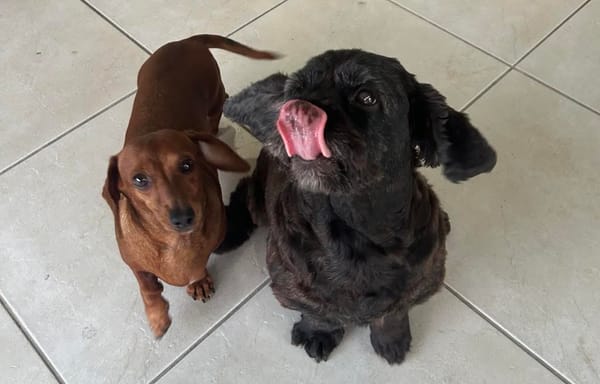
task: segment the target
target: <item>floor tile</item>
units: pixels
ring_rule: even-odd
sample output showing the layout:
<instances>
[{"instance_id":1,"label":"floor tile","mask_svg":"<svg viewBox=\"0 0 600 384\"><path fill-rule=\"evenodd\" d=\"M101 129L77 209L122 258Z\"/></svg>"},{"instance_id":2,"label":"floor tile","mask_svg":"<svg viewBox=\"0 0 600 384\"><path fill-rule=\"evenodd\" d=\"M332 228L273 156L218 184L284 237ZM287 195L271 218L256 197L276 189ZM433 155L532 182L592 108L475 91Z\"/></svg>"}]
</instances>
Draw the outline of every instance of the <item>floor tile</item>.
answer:
<instances>
[{"instance_id":1,"label":"floor tile","mask_svg":"<svg viewBox=\"0 0 600 384\"><path fill-rule=\"evenodd\" d=\"M504 65L454 38L385 0L364 0L358 1L336 0L327 1L315 0L290 0L284 4L233 35L235 39L254 46L278 51L285 55L283 59L271 62L251 60L229 53L214 50L221 67L224 82L229 93L234 94L253 80L257 80L277 71L292 72L303 66L308 59L329 49L360 48L388 56L397 57L408 70L416 74L421 81L430 82L446 95L452 103L460 107L505 69Z\"/></svg>"},{"instance_id":2,"label":"floor tile","mask_svg":"<svg viewBox=\"0 0 600 384\"><path fill-rule=\"evenodd\" d=\"M81 2L42 2L31 0L3 2L0 14L0 71L2 78L0 93L0 170L135 88L136 71L147 55L111 26L99 17Z\"/></svg>"},{"instance_id":3,"label":"floor tile","mask_svg":"<svg viewBox=\"0 0 600 384\"><path fill-rule=\"evenodd\" d=\"M596 323L600 316L597 293L600 289L600 269L598 225L600 221L600 206L598 202L600 158L597 154L600 143L600 117L584 109L546 88L518 73L511 73L469 109L474 124L480 127L498 153L498 164L491 174L477 177L458 186L442 180L437 169L427 173L453 223L448 246L447 281L576 383L600 383L600 328Z\"/></svg>"},{"instance_id":4,"label":"floor tile","mask_svg":"<svg viewBox=\"0 0 600 384\"><path fill-rule=\"evenodd\" d=\"M117 0L88 0L96 7L108 16L149 49L153 51L169 41L182 39L192 35L203 33L226 35L278 4L282 0L255 0L251 1L237 0L205 0L200 2L193 0L182 0L174 2L166 2L162 0L136 0L124 2Z\"/></svg>"},{"instance_id":5,"label":"floor tile","mask_svg":"<svg viewBox=\"0 0 600 384\"><path fill-rule=\"evenodd\" d=\"M248 160L253 160L255 161L263 145L253 136L249 132L227 118L223 116L221 122L221 126L230 126L234 128L236 132L234 143L235 148L237 153L244 158Z\"/></svg>"},{"instance_id":6,"label":"floor tile","mask_svg":"<svg viewBox=\"0 0 600 384\"><path fill-rule=\"evenodd\" d=\"M600 3L596 1L591 1L575 15L518 66L549 84L597 110L600 111L600 89L597 83L597 75L600 69L600 45L593 43L600 34Z\"/></svg>"},{"instance_id":7,"label":"floor tile","mask_svg":"<svg viewBox=\"0 0 600 384\"><path fill-rule=\"evenodd\" d=\"M583 2L582 0L532 0L526 1L512 0L479 1L465 0L394 0L450 31L483 49L509 62L513 63L531 48Z\"/></svg>"},{"instance_id":8,"label":"floor tile","mask_svg":"<svg viewBox=\"0 0 600 384\"><path fill-rule=\"evenodd\" d=\"M340 345L330 356L328 361L317 364L307 356L303 349L290 345L290 332L292 325L299 317L297 313L283 309L273 297L270 288L266 287L251 301L201 344L161 380L159 384L178 383L239 383L243 382L270 383L385 383L389 382L432 383L559 383L557 379L537 363L445 291L435 296L427 303L412 310L411 315L413 342L406 361L401 366L391 366L375 354L371 347L367 328L349 329Z\"/></svg>"},{"instance_id":9,"label":"floor tile","mask_svg":"<svg viewBox=\"0 0 600 384\"><path fill-rule=\"evenodd\" d=\"M265 280L264 255L264 236L259 235L240 251L210 258L209 269L216 282L216 296L206 304L192 301L182 288L167 287L165 295L170 302L173 325L161 341L154 341L148 328L135 280L128 268L120 259L115 240L112 215L100 195L106 173L108 157L119 151L131 108L131 98L118 105L0 177L0 216L12 220L3 222L0 234L0 289L12 304L68 381L75 383L121 382L126 383L144 382L150 379Z\"/></svg>"},{"instance_id":10,"label":"floor tile","mask_svg":"<svg viewBox=\"0 0 600 384\"><path fill-rule=\"evenodd\" d=\"M2 307L0 307L0 346L0 367L1 377L0 381L4 383L56 383L56 381L51 373L13 321Z\"/></svg>"}]
</instances>

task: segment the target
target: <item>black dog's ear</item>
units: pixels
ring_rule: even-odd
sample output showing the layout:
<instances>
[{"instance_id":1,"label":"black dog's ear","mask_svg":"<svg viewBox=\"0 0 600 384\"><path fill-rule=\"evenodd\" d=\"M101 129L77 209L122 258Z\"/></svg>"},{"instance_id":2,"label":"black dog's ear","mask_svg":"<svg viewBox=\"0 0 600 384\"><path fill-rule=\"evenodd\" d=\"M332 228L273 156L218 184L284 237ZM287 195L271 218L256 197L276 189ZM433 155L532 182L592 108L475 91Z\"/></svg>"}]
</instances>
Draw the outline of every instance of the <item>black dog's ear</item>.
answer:
<instances>
[{"instance_id":1,"label":"black dog's ear","mask_svg":"<svg viewBox=\"0 0 600 384\"><path fill-rule=\"evenodd\" d=\"M274 130L280 107L283 101L285 83L288 77L283 74L277 73L255 83L233 96L226 100L223 111L225 116L235 122L246 127L259 141L263 142L271 135Z\"/></svg>"},{"instance_id":2,"label":"black dog's ear","mask_svg":"<svg viewBox=\"0 0 600 384\"><path fill-rule=\"evenodd\" d=\"M496 153L477 129L471 124L467 115L457 111L448 106L444 97L429 84L416 83L416 87L411 95L410 120L412 143L415 149L417 160L423 165L434 167L442 164L444 175L453 182L460 182L482 173L491 171L496 163Z\"/></svg>"}]
</instances>

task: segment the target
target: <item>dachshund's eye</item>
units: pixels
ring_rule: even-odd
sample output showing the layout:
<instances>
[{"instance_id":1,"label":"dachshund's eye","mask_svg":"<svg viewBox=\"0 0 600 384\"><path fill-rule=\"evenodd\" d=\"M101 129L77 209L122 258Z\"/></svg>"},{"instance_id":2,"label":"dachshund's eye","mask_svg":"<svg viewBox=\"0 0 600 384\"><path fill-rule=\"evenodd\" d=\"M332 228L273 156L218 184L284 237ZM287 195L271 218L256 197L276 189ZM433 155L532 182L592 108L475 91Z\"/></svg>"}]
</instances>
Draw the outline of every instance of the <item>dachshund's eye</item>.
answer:
<instances>
[{"instance_id":1,"label":"dachshund's eye","mask_svg":"<svg viewBox=\"0 0 600 384\"><path fill-rule=\"evenodd\" d=\"M377 100L375 96L370 92L366 90L362 90L357 93L355 98L356 102L364 106L373 106L377 104Z\"/></svg>"},{"instance_id":2,"label":"dachshund's eye","mask_svg":"<svg viewBox=\"0 0 600 384\"><path fill-rule=\"evenodd\" d=\"M145 175L140 173L135 175L132 177L133 183L138 189L145 189L148 187L149 183L149 178Z\"/></svg>"},{"instance_id":3,"label":"dachshund's eye","mask_svg":"<svg viewBox=\"0 0 600 384\"><path fill-rule=\"evenodd\" d=\"M193 163L191 159L187 159L183 161L182 161L180 165L180 169L183 174L188 173L192 171L193 167Z\"/></svg>"}]
</instances>

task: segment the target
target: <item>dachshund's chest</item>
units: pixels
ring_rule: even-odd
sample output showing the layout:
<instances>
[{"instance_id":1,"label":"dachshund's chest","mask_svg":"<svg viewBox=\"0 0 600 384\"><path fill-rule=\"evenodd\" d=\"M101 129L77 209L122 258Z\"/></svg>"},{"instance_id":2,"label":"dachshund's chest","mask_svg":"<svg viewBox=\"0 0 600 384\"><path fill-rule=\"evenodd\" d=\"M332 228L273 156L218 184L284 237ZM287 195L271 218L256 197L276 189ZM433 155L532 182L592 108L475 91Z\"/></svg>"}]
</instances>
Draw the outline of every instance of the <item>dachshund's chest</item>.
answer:
<instances>
[{"instance_id":1,"label":"dachshund's chest","mask_svg":"<svg viewBox=\"0 0 600 384\"><path fill-rule=\"evenodd\" d=\"M202 278L206 274L205 270L209 255L196 247L190 246L165 246L159 250L158 259L158 267L157 276L162 280L169 284L179 286L187 285Z\"/></svg>"},{"instance_id":2,"label":"dachshund's chest","mask_svg":"<svg viewBox=\"0 0 600 384\"><path fill-rule=\"evenodd\" d=\"M209 254L190 239L163 239L159 242L147 236L140 234L128 233L127 237L120 239L119 244L124 261L134 269L152 273L167 284L178 286L184 286L203 277Z\"/></svg>"}]
</instances>

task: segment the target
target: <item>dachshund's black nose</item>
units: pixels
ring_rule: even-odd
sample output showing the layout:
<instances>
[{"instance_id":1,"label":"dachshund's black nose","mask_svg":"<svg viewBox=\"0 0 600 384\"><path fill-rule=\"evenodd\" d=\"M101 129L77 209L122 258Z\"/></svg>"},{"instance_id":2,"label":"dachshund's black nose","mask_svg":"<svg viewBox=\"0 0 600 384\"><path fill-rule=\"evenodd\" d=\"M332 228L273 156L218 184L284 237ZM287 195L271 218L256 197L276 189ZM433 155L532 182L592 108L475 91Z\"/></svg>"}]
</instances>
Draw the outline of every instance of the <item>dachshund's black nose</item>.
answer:
<instances>
[{"instance_id":1,"label":"dachshund's black nose","mask_svg":"<svg viewBox=\"0 0 600 384\"><path fill-rule=\"evenodd\" d=\"M191 228L194 222L195 214L191 207L187 207L185 208L176 208L172 209L169 213L169 217L170 221L174 228L178 231L185 231Z\"/></svg>"}]
</instances>

